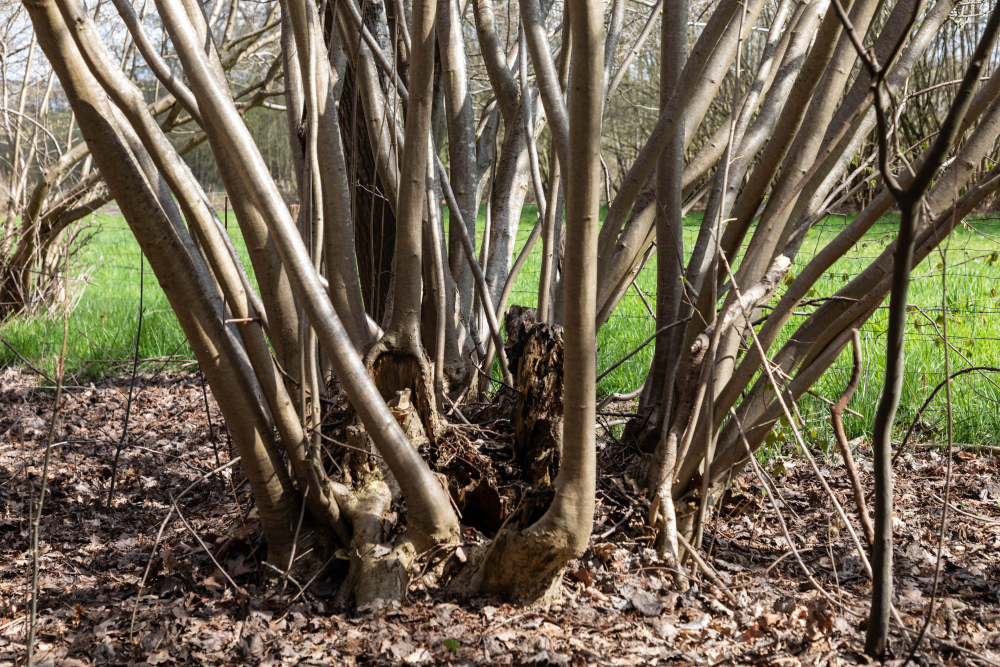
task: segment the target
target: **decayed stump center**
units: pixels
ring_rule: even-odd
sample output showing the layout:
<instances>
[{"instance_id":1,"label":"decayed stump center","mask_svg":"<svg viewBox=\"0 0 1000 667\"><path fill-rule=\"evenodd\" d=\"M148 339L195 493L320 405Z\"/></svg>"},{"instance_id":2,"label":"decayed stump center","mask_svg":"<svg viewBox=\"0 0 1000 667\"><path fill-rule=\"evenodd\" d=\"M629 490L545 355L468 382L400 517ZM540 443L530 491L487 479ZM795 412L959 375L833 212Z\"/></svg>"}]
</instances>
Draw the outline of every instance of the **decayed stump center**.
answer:
<instances>
[{"instance_id":1,"label":"decayed stump center","mask_svg":"<svg viewBox=\"0 0 1000 667\"><path fill-rule=\"evenodd\" d=\"M563 423L564 351L562 328L535 322L536 309L512 306L505 315L505 327L508 335L507 352L511 372L516 381L517 396L514 417L514 451L528 482L534 487L549 485L555 480L561 457Z\"/></svg>"}]
</instances>

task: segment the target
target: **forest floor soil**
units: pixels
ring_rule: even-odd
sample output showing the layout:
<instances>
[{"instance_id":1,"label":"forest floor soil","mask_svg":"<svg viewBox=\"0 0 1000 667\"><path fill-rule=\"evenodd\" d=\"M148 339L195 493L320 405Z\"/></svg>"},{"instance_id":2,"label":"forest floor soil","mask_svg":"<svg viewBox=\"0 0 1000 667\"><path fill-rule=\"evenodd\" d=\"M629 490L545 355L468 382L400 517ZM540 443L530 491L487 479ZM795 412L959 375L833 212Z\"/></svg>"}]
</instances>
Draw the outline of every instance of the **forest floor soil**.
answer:
<instances>
[{"instance_id":1,"label":"forest floor soil","mask_svg":"<svg viewBox=\"0 0 1000 667\"><path fill-rule=\"evenodd\" d=\"M686 592L671 590L672 571L648 548L647 503L636 481L643 461L637 449L603 434L600 442L598 503L590 549L566 570L561 600L543 608L519 609L490 598L457 596L413 583L405 600L373 603L358 609L334 609L338 570L307 585L262 582L257 565L264 551L249 488L237 465L207 477L177 504L191 531L174 515L154 552L158 531L179 492L230 458L220 414L197 373L161 373L138 377L111 507L106 505L117 444L121 440L130 388L128 378L67 389L55 433L40 538L39 609L35 664L50 667L86 665L577 665L845 665L870 663L861 651L870 581L831 502L805 460L790 455L769 467L783 499L778 501L797 551L832 603L812 586L789 550L769 499L750 472L736 478L703 537L711 564L738 604L699 574ZM915 660L918 665L1000 664L1000 479L996 460L960 450L952 456L954 477L938 595L931 624ZM24 665L31 564L29 508L37 497L54 396L30 374L12 367L0 372L0 667ZM917 450L897 462L895 548L896 607L907 626L918 630L929 610L948 457L932 450ZM820 458L821 471L856 527L850 482L838 459ZM503 420L494 420L484 437L464 440L485 459L504 460ZM900 664L912 641L893 635L890 664ZM867 487L872 473L861 442L857 461ZM513 481L496 480L504 497ZM152 556L149 577L138 589ZM204 551L210 548L224 573Z\"/></svg>"}]
</instances>

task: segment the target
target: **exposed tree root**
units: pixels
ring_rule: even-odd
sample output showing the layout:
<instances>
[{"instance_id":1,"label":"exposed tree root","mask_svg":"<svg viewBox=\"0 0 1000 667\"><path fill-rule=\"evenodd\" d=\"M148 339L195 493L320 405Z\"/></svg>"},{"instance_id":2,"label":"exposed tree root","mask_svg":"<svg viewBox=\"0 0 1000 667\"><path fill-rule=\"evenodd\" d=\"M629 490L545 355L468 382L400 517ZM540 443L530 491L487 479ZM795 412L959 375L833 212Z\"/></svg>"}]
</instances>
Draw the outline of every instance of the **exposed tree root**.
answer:
<instances>
[{"instance_id":1,"label":"exposed tree root","mask_svg":"<svg viewBox=\"0 0 1000 667\"><path fill-rule=\"evenodd\" d=\"M551 486L527 490L519 504L487 548L470 583L471 589L484 594L498 595L508 602L523 606L542 604L558 598L561 593L561 582L566 563L573 555L567 555L568 548L560 535L545 533L533 529L538 520L545 514L555 495Z\"/></svg>"},{"instance_id":2,"label":"exposed tree root","mask_svg":"<svg viewBox=\"0 0 1000 667\"><path fill-rule=\"evenodd\" d=\"M384 544L385 536L384 520L392 502L392 495L388 485L380 479L373 479L353 493L345 489L338 500L354 529L354 535L348 550L350 561L350 570L347 578L340 587L336 601L340 606L347 606L353 601L358 607L379 598L389 600L402 598L409 580L408 567L416 552L409 540L403 539L398 547L390 548Z\"/></svg>"}]
</instances>

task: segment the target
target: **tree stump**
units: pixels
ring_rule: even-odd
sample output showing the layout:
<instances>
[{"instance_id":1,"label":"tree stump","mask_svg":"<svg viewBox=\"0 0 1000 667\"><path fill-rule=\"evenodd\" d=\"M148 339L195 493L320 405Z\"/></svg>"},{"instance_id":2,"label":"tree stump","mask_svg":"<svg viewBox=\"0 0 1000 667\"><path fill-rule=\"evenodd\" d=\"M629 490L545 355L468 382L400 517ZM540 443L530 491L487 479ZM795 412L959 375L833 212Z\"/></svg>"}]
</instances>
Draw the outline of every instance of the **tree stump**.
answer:
<instances>
[{"instance_id":1,"label":"tree stump","mask_svg":"<svg viewBox=\"0 0 1000 667\"><path fill-rule=\"evenodd\" d=\"M562 449L564 361L562 328L535 322L535 309L512 306L505 315L505 326L508 336L507 352L511 371L516 381L517 396L513 421L515 433L514 452L524 471L527 481L535 488L553 483L558 470Z\"/></svg>"}]
</instances>

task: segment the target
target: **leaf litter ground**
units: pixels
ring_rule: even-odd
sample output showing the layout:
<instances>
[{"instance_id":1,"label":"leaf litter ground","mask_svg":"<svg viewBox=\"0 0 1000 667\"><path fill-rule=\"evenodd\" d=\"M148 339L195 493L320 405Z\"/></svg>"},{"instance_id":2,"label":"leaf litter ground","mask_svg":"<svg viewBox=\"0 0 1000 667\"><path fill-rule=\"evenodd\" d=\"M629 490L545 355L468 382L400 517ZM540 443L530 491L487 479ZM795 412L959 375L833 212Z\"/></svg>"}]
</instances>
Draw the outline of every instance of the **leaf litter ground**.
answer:
<instances>
[{"instance_id":1,"label":"leaf litter ground","mask_svg":"<svg viewBox=\"0 0 1000 667\"><path fill-rule=\"evenodd\" d=\"M545 608L519 609L488 598L457 598L445 591L412 585L406 600L347 610L332 608L337 576L317 581L294 600L300 583L263 585L257 567L264 550L248 485L237 467L209 477L179 503L182 514L227 573L221 573L179 518L170 520L132 619L138 587L172 497L230 457L218 409L208 393L209 421L199 374L163 373L140 378L110 511L106 507L115 444L120 439L129 391L127 380L68 389L56 433L41 531L41 570L36 664L48 667L87 665L553 665L866 665L860 619L823 599L802 574L774 517L774 508L750 473L736 478L704 536L709 562L738 601L737 606L700 576L685 593L670 589L671 572L651 551L645 500L636 484L642 460L636 449L607 436L600 441L598 503L590 549L567 568L562 599ZM995 461L962 451L955 455L954 509L950 512L938 604L917 665L1000 663L1000 482ZM30 565L28 508L37 496L53 394L19 369L0 372L0 667L24 664ZM902 457L897 469L895 545L896 606L908 626L918 629L927 612L935 562L946 459L932 450ZM817 581L854 611L864 613L870 582L828 499L807 464L793 457L776 466L781 508L796 546ZM490 460L506 512L518 494L517 484L504 478L504 420L494 420L485 436L456 443L467 466ZM821 469L848 514L854 511L849 480L837 460ZM891 649L897 665L910 643L895 635ZM868 483L872 472L861 445L858 467ZM233 591L227 575L246 591Z\"/></svg>"}]
</instances>

